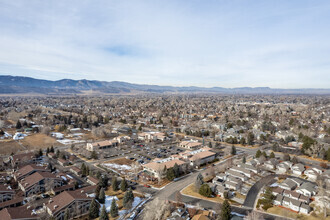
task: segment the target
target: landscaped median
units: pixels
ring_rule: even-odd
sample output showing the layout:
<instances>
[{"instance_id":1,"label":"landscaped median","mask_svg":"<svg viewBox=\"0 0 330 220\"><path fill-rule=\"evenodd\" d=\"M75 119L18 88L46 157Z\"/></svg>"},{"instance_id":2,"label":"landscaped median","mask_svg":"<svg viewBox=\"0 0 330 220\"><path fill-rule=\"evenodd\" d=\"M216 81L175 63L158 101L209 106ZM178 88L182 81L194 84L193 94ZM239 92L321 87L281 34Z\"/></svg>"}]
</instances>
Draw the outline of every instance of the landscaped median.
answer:
<instances>
[{"instance_id":1,"label":"landscaped median","mask_svg":"<svg viewBox=\"0 0 330 220\"><path fill-rule=\"evenodd\" d=\"M186 196L197 198L199 199L211 201L217 203L222 203L226 200L224 198L216 196L212 197L207 197L200 195L198 191L197 191L194 183L192 183L180 191L180 193ZM241 205L234 201L230 200L227 200L233 205Z\"/></svg>"}]
</instances>

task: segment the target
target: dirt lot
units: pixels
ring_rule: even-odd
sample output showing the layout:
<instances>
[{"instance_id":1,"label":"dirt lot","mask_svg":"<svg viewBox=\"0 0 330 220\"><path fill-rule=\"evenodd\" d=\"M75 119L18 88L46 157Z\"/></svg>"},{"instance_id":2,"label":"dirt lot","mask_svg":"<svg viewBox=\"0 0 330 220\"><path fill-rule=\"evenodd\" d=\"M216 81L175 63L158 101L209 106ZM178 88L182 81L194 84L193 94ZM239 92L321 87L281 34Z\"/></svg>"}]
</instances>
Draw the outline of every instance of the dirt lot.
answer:
<instances>
[{"instance_id":1,"label":"dirt lot","mask_svg":"<svg viewBox=\"0 0 330 220\"><path fill-rule=\"evenodd\" d=\"M7 140L3 141L0 141L0 155L10 155L12 153L16 153L16 152L24 150L16 141L12 140L9 141Z\"/></svg>"},{"instance_id":2,"label":"dirt lot","mask_svg":"<svg viewBox=\"0 0 330 220\"><path fill-rule=\"evenodd\" d=\"M130 165L134 163L134 162L135 161L124 158L117 158L119 159L115 159L104 162L104 163L108 163L122 165Z\"/></svg>"},{"instance_id":3,"label":"dirt lot","mask_svg":"<svg viewBox=\"0 0 330 220\"><path fill-rule=\"evenodd\" d=\"M23 146L29 150L38 149L42 148L43 149L47 148L48 147L52 147L50 146L55 145L57 146L61 145L60 143L56 141L56 139L51 137L44 134L40 134L40 133L38 134L33 134L24 138L25 139L19 141L23 144Z\"/></svg>"}]
</instances>

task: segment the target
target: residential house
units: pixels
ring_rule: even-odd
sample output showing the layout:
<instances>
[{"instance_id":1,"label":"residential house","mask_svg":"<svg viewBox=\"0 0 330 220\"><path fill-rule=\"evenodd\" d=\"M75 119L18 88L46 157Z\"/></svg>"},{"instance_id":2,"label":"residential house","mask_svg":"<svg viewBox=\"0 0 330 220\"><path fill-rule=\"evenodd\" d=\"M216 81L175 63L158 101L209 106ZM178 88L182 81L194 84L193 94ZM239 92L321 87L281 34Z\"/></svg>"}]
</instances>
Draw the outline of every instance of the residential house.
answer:
<instances>
[{"instance_id":1,"label":"residential house","mask_svg":"<svg viewBox=\"0 0 330 220\"><path fill-rule=\"evenodd\" d=\"M3 202L10 200L14 197L15 193L15 191L8 185L7 185L3 184L5 185L0 185L0 203Z\"/></svg>"},{"instance_id":2,"label":"residential house","mask_svg":"<svg viewBox=\"0 0 330 220\"><path fill-rule=\"evenodd\" d=\"M278 160L276 158L272 158L264 162L264 166L266 169L273 170L275 169L277 164L278 164Z\"/></svg>"},{"instance_id":3,"label":"residential house","mask_svg":"<svg viewBox=\"0 0 330 220\"><path fill-rule=\"evenodd\" d=\"M296 163L293 167L292 165L291 171L292 169L293 174L298 175L302 175L305 169L305 166L303 164L299 163L297 165Z\"/></svg>"},{"instance_id":4,"label":"residential house","mask_svg":"<svg viewBox=\"0 0 330 220\"><path fill-rule=\"evenodd\" d=\"M251 171L242 167L239 167L235 166L229 169L240 173L250 178L255 174Z\"/></svg>"},{"instance_id":5,"label":"residential house","mask_svg":"<svg viewBox=\"0 0 330 220\"><path fill-rule=\"evenodd\" d=\"M297 190L296 188L296 192L297 192L304 195L308 197L311 197L315 195L316 193L315 185L309 182L307 182L303 183Z\"/></svg>"},{"instance_id":6,"label":"residential house","mask_svg":"<svg viewBox=\"0 0 330 220\"><path fill-rule=\"evenodd\" d=\"M229 176L231 176L236 177L242 180L243 182L247 180L248 178L247 176L240 173L236 171L231 170L227 170L225 173Z\"/></svg>"},{"instance_id":7,"label":"residential house","mask_svg":"<svg viewBox=\"0 0 330 220\"><path fill-rule=\"evenodd\" d=\"M114 147L118 145L118 141L116 140L104 140L106 141L102 141L91 143L87 143L86 147L88 151L92 151L100 149L105 149Z\"/></svg>"},{"instance_id":8,"label":"residential house","mask_svg":"<svg viewBox=\"0 0 330 220\"><path fill-rule=\"evenodd\" d=\"M296 188L297 186L296 182L295 182L291 179L289 178L285 180L281 183L279 185L280 188L288 190L292 190Z\"/></svg>"},{"instance_id":9,"label":"residential house","mask_svg":"<svg viewBox=\"0 0 330 220\"><path fill-rule=\"evenodd\" d=\"M300 210L301 203L300 201L296 199L290 198L290 209L295 210L293 211L299 212Z\"/></svg>"},{"instance_id":10,"label":"residential house","mask_svg":"<svg viewBox=\"0 0 330 220\"><path fill-rule=\"evenodd\" d=\"M10 157L10 160L13 167L15 167L26 164L35 163L37 162L37 160L36 156L34 152L30 152L26 153L16 154Z\"/></svg>"},{"instance_id":11,"label":"residential house","mask_svg":"<svg viewBox=\"0 0 330 220\"><path fill-rule=\"evenodd\" d=\"M179 145L179 147L185 148L187 149L194 150L203 146L202 143L200 143L196 141L182 141Z\"/></svg>"},{"instance_id":12,"label":"residential house","mask_svg":"<svg viewBox=\"0 0 330 220\"><path fill-rule=\"evenodd\" d=\"M3 220L39 220L40 218L39 216L28 207L24 206L20 206L22 207L9 208L5 208L0 211L0 219Z\"/></svg>"},{"instance_id":13,"label":"residential house","mask_svg":"<svg viewBox=\"0 0 330 220\"><path fill-rule=\"evenodd\" d=\"M224 186L230 189L237 190L241 187L241 185L237 183L229 181L225 181L224 184Z\"/></svg>"},{"instance_id":14,"label":"residential house","mask_svg":"<svg viewBox=\"0 0 330 220\"><path fill-rule=\"evenodd\" d=\"M99 180L91 176L88 176L87 181L89 184L93 185L97 185L99 182Z\"/></svg>"},{"instance_id":15,"label":"residential house","mask_svg":"<svg viewBox=\"0 0 330 220\"><path fill-rule=\"evenodd\" d=\"M22 205L23 205L24 199L23 197L16 197L18 198L14 198L10 200L8 200L4 202L0 203L0 210L5 209L3 208L18 207Z\"/></svg>"},{"instance_id":16,"label":"residential house","mask_svg":"<svg viewBox=\"0 0 330 220\"><path fill-rule=\"evenodd\" d=\"M165 175L164 168L168 169L174 167L175 163L176 164L181 168L179 169L185 168L183 167L187 165L187 163L183 161L178 159L166 158L165 159L157 160L155 160L152 162L142 165L145 172L146 172L150 175L155 177L156 178L163 178Z\"/></svg>"},{"instance_id":17,"label":"residential house","mask_svg":"<svg viewBox=\"0 0 330 220\"><path fill-rule=\"evenodd\" d=\"M81 169L75 166L74 166L70 168L70 171L75 174L75 175L80 176L82 173Z\"/></svg>"},{"instance_id":18,"label":"residential house","mask_svg":"<svg viewBox=\"0 0 330 220\"><path fill-rule=\"evenodd\" d=\"M276 194L276 197L273 202L275 206L276 205L282 205L283 199L284 197L282 195L278 194L277 196Z\"/></svg>"},{"instance_id":19,"label":"residential house","mask_svg":"<svg viewBox=\"0 0 330 220\"><path fill-rule=\"evenodd\" d=\"M21 168L15 172L13 174L14 179L17 181L18 181L26 177L27 176L31 175L36 172L50 172L50 171L47 167L35 164L29 164L31 165L27 165Z\"/></svg>"},{"instance_id":20,"label":"residential house","mask_svg":"<svg viewBox=\"0 0 330 220\"><path fill-rule=\"evenodd\" d=\"M63 181L62 178L60 178L51 173L47 172L37 172L33 174L25 178L24 178L19 181L19 186L24 193L25 196L29 196L33 194L37 194L44 191L48 190L47 187L51 188L50 189L58 187L63 185Z\"/></svg>"},{"instance_id":21,"label":"residential house","mask_svg":"<svg viewBox=\"0 0 330 220\"><path fill-rule=\"evenodd\" d=\"M68 160L60 158L57 160L60 165L63 166L68 166L70 164Z\"/></svg>"},{"instance_id":22,"label":"residential house","mask_svg":"<svg viewBox=\"0 0 330 220\"><path fill-rule=\"evenodd\" d=\"M275 196L284 194L283 193L284 189L283 189L279 187L275 187L273 188L272 189L272 194Z\"/></svg>"},{"instance_id":23,"label":"residential house","mask_svg":"<svg viewBox=\"0 0 330 220\"><path fill-rule=\"evenodd\" d=\"M300 210L300 212L305 214L309 214L310 210L311 212L311 208L308 204L304 203L301 203Z\"/></svg>"},{"instance_id":24,"label":"residential house","mask_svg":"<svg viewBox=\"0 0 330 220\"><path fill-rule=\"evenodd\" d=\"M277 173L283 174L288 172L289 168L290 168L288 164L287 166L287 164L283 162L277 165Z\"/></svg>"},{"instance_id":25,"label":"residential house","mask_svg":"<svg viewBox=\"0 0 330 220\"><path fill-rule=\"evenodd\" d=\"M61 193L53 198L50 199L48 203L45 206L46 211L49 215L57 220L61 220L64 219L65 211L69 209L70 216L71 217L69 218L82 216L88 213L90 204L92 200L92 198L87 197L85 193L83 193L79 190L74 190L76 191L66 191Z\"/></svg>"},{"instance_id":26,"label":"residential house","mask_svg":"<svg viewBox=\"0 0 330 220\"><path fill-rule=\"evenodd\" d=\"M304 173L308 178L308 179L312 180L316 180L318 175L318 174L314 169L310 168L309 168L305 170Z\"/></svg>"}]
</instances>

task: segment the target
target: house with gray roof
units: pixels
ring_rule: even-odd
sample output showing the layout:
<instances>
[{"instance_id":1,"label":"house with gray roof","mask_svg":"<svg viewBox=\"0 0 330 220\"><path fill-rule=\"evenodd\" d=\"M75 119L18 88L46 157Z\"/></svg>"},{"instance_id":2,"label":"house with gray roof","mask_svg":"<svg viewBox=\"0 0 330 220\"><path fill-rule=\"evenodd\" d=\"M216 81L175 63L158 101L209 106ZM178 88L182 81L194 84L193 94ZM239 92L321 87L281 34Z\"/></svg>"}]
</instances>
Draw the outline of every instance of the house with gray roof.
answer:
<instances>
[{"instance_id":1,"label":"house with gray roof","mask_svg":"<svg viewBox=\"0 0 330 220\"><path fill-rule=\"evenodd\" d=\"M294 165L293 165L291 169L293 173L293 174L298 175L302 175L305 169L305 166L303 164L299 163Z\"/></svg>"}]
</instances>

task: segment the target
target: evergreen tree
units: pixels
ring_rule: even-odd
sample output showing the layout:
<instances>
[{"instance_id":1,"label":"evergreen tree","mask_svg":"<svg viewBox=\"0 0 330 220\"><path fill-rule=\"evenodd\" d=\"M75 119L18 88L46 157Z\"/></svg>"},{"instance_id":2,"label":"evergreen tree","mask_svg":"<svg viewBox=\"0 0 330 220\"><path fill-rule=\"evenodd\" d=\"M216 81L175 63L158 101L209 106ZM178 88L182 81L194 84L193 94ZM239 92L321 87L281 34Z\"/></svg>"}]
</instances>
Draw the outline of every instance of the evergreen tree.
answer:
<instances>
[{"instance_id":1,"label":"evergreen tree","mask_svg":"<svg viewBox=\"0 0 330 220\"><path fill-rule=\"evenodd\" d=\"M275 158L275 156L274 152L271 152L270 156L269 157L271 158Z\"/></svg>"},{"instance_id":2,"label":"evergreen tree","mask_svg":"<svg viewBox=\"0 0 330 220\"><path fill-rule=\"evenodd\" d=\"M111 204L110 213L111 217L115 218L116 217L118 216L118 207L116 203L115 199L113 199Z\"/></svg>"},{"instance_id":3,"label":"evergreen tree","mask_svg":"<svg viewBox=\"0 0 330 220\"><path fill-rule=\"evenodd\" d=\"M120 187L121 191L124 192L127 190L127 183L124 177L121 182Z\"/></svg>"},{"instance_id":4,"label":"evergreen tree","mask_svg":"<svg viewBox=\"0 0 330 220\"><path fill-rule=\"evenodd\" d=\"M104 188L101 188L98 198L98 201L102 204L104 204L106 196L105 197L105 193Z\"/></svg>"},{"instance_id":5,"label":"evergreen tree","mask_svg":"<svg viewBox=\"0 0 330 220\"><path fill-rule=\"evenodd\" d=\"M76 180L74 183L74 188L77 189L79 188L79 184Z\"/></svg>"},{"instance_id":6,"label":"evergreen tree","mask_svg":"<svg viewBox=\"0 0 330 220\"><path fill-rule=\"evenodd\" d=\"M50 152L54 153L55 151L53 146L51 146L50 151Z\"/></svg>"},{"instance_id":7,"label":"evergreen tree","mask_svg":"<svg viewBox=\"0 0 330 220\"><path fill-rule=\"evenodd\" d=\"M64 220L69 220L70 218L70 214L68 209L66 209L65 212L64 216Z\"/></svg>"},{"instance_id":8,"label":"evergreen tree","mask_svg":"<svg viewBox=\"0 0 330 220\"><path fill-rule=\"evenodd\" d=\"M95 198L99 198L100 193L102 186L101 188L100 184L98 184L94 192L95 196Z\"/></svg>"},{"instance_id":9,"label":"evergreen tree","mask_svg":"<svg viewBox=\"0 0 330 220\"><path fill-rule=\"evenodd\" d=\"M267 155L265 151L263 151L262 154L266 159L267 157Z\"/></svg>"},{"instance_id":10,"label":"evergreen tree","mask_svg":"<svg viewBox=\"0 0 330 220\"><path fill-rule=\"evenodd\" d=\"M243 136L240 140L240 144L243 145L247 144L246 143L246 141L244 137Z\"/></svg>"},{"instance_id":11,"label":"evergreen tree","mask_svg":"<svg viewBox=\"0 0 330 220\"><path fill-rule=\"evenodd\" d=\"M98 170L96 176L97 179L100 180L101 180L102 176L101 172Z\"/></svg>"},{"instance_id":12,"label":"evergreen tree","mask_svg":"<svg viewBox=\"0 0 330 220\"><path fill-rule=\"evenodd\" d=\"M46 154L50 153L50 148L48 147L46 151Z\"/></svg>"},{"instance_id":13,"label":"evergreen tree","mask_svg":"<svg viewBox=\"0 0 330 220\"><path fill-rule=\"evenodd\" d=\"M39 149L38 157L39 155L39 157L43 156L43 152L42 149Z\"/></svg>"},{"instance_id":14,"label":"evergreen tree","mask_svg":"<svg viewBox=\"0 0 330 220\"><path fill-rule=\"evenodd\" d=\"M254 139L254 134L251 132L249 132L247 140L248 144L249 145L253 145Z\"/></svg>"},{"instance_id":15,"label":"evergreen tree","mask_svg":"<svg viewBox=\"0 0 330 220\"><path fill-rule=\"evenodd\" d=\"M195 184L196 189L198 189L199 191L200 188L204 183L203 177L201 173L199 173L196 179Z\"/></svg>"},{"instance_id":16,"label":"evergreen tree","mask_svg":"<svg viewBox=\"0 0 330 220\"><path fill-rule=\"evenodd\" d=\"M108 214L107 214L105 206L103 206L101 210L101 214L100 215L99 220L109 220Z\"/></svg>"},{"instance_id":17,"label":"evergreen tree","mask_svg":"<svg viewBox=\"0 0 330 220\"><path fill-rule=\"evenodd\" d=\"M116 177L112 177L112 187L113 191L117 191L118 190L118 186L117 179Z\"/></svg>"},{"instance_id":18,"label":"evergreen tree","mask_svg":"<svg viewBox=\"0 0 330 220\"><path fill-rule=\"evenodd\" d=\"M246 157L244 156L242 160L242 164L243 162L245 165L246 161Z\"/></svg>"},{"instance_id":19,"label":"evergreen tree","mask_svg":"<svg viewBox=\"0 0 330 220\"><path fill-rule=\"evenodd\" d=\"M262 153L259 149L256 153L256 158L259 158L262 154Z\"/></svg>"},{"instance_id":20,"label":"evergreen tree","mask_svg":"<svg viewBox=\"0 0 330 220\"><path fill-rule=\"evenodd\" d=\"M16 125L16 129L18 129L22 128L22 126L19 120L18 120Z\"/></svg>"},{"instance_id":21,"label":"evergreen tree","mask_svg":"<svg viewBox=\"0 0 330 220\"><path fill-rule=\"evenodd\" d=\"M94 198L91 203L89 209L89 217L92 219L97 218L99 215L99 208L97 203L95 199L96 198Z\"/></svg>"},{"instance_id":22,"label":"evergreen tree","mask_svg":"<svg viewBox=\"0 0 330 220\"><path fill-rule=\"evenodd\" d=\"M175 175L173 167L169 168L166 174L167 179L171 181L175 178Z\"/></svg>"},{"instance_id":23,"label":"evergreen tree","mask_svg":"<svg viewBox=\"0 0 330 220\"><path fill-rule=\"evenodd\" d=\"M109 180L107 175L103 175L100 181L100 183L103 188L107 188L108 186L108 180Z\"/></svg>"},{"instance_id":24,"label":"evergreen tree","mask_svg":"<svg viewBox=\"0 0 330 220\"><path fill-rule=\"evenodd\" d=\"M227 199L223 202L220 217L221 215L221 220L230 220L231 218L231 208L229 203Z\"/></svg>"},{"instance_id":25,"label":"evergreen tree","mask_svg":"<svg viewBox=\"0 0 330 220\"><path fill-rule=\"evenodd\" d=\"M232 146L231 153L232 155L236 155L236 147L234 146Z\"/></svg>"},{"instance_id":26,"label":"evergreen tree","mask_svg":"<svg viewBox=\"0 0 330 220\"><path fill-rule=\"evenodd\" d=\"M200 188L199 190L199 194L204 195L202 196L210 197L212 195L212 191L208 184L204 183Z\"/></svg>"},{"instance_id":27,"label":"evergreen tree","mask_svg":"<svg viewBox=\"0 0 330 220\"><path fill-rule=\"evenodd\" d=\"M134 200L134 195L131 189L129 189L125 194L123 200L123 206L127 209L131 208L132 204Z\"/></svg>"},{"instance_id":28,"label":"evergreen tree","mask_svg":"<svg viewBox=\"0 0 330 220\"><path fill-rule=\"evenodd\" d=\"M97 158L98 160L98 156L96 152L96 151L92 151L91 156L91 158L96 160Z\"/></svg>"},{"instance_id":29,"label":"evergreen tree","mask_svg":"<svg viewBox=\"0 0 330 220\"><path fill-rule=\"evenodd\" d=\"M60 151L58 149L56 152L56 158L59 158L60 156Z\"/></svg>"},{"instance_id":30,"label":"evergreen tree","mask_svg":"<svg viewBox=\"0 0 330 220\"><path fill-rule=\"evenodd\" d=\"M180 176L180 169L177 163L175 163L175 165L173 167L174 174L176 178Z\"/></svg>"}]
</instances>

